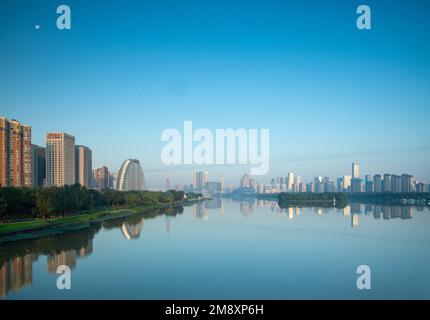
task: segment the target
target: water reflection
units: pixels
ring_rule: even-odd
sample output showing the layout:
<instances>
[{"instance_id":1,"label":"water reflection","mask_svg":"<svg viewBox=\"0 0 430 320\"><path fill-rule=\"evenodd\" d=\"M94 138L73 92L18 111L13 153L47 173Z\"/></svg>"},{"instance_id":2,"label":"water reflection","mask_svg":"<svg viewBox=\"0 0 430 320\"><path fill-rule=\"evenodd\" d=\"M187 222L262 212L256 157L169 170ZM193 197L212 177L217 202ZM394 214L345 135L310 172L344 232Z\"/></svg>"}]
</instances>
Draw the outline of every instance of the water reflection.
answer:
<instances>
[{"instance_id":1,"label":"water reflection","mask_svg":"<svg viewBox=\"0 0 430 320\"><path fill-rule=\"evenodd\" d=\"M10 291L14 292L18 292L20 288L32 284L32 269L33 261L37 260L39 256L32 254L27 254L21 257L20 256L12 258L8 261L4 262L0 268L0 296L6 296Z\"/></svg>"},{"instance_id":2,"label":"water reflection","mask_svg":"<svg viewBox=\"0 0 430 320\"><path fill-rule=\"evenodd\" d=\"M5 297L9 292L17 293L21 288L32 284L32 280L33 262L37 261L40 256L47 256L47 271L50 273L56 273L59 266L66 265L72 270L76 268L78 263L78 259L90 256L93 252L93 237L102 229L119 229L126 240L139 239L144 225L144 218L153 218L163 214L166 215L166 227L169 228L168 225L171 216L175 216L183 212L183 207L178 206L171 208L154 210L126 218L115 219L93 224L87 229L31 240L25 240L1 244L0 259L0 297Z\"/></svg>"},{"instance_id":3,"label":"water reflection","mask_svg":"<svg viewBox=\"0 0 430 320\"><path fill-rule=\"evenodd\" d=\"M141 237L145 223L149 223L148 220L163 215L165 216L165 231L168 236L176 215L183 214L184 210L182 206L172 208L161 210L153 210L130 217L110 220L100 223L93 224L88 228L59 235L30 240L26 240L1 244L0 257L0 297L5 297L11 292L17 293L22 287L33 285L33 262L38 261L40 256L46 256L46 270L50 273L55 273L60 265L68 265L71 269L78 268L79 260L90 256L94 252L93 241L96 234L103 229L117 229L125 240L135 240ZM247 199L243 201L216 198L211 201L200 202L193 204L188 212L197 220L209 220L210 216L215 214L222 219L228 219L224 215L224 207L226 202L232 202L244 218L251 219L254 214L264 214L271 213L279 217L285 217L289 220L299 219L304 214L313 214L317 216L322 216L335 213L342 217L350 219L350 227L358 228L360 219L363 215L384 221L393 219L404 220L412 219L415 211L422 211L426 208L406 205L396 206L390 206L356 203L352 203L343 208L323 207L308 207L294 206L281 208L276 201L267 200ZM230 214L234 214L238 211L234 211Z\"/></svg>"},{"instance_id":4,"label":"water reflection","mask_svg":"<svg viewBox=\"0 0 430 320\"><path fill-rule=\"evenodd\" d=\"M125 239L130 240L139 238L143 228L144 223L144 219L143 218L139 221L134 223L123 223L121 227L121 231Z\"/></svg>"}]
</instances>

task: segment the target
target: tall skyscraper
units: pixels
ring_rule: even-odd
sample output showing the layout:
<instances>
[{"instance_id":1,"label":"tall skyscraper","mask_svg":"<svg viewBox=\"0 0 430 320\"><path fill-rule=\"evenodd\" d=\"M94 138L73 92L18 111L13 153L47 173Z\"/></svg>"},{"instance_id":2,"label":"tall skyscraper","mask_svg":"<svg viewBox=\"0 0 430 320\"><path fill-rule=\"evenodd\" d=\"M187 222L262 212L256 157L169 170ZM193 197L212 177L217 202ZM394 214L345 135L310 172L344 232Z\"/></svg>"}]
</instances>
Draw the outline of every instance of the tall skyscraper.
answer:
<instances>
[{"instance_id":1,"label":"tall skyscraper","mask_svg":"<svg viewBox=\"0 0 430 320\"><path fill-rule=\"evenodd\" d=\"M165 191L169 191L171 188L170 182L170 178L168 177L166 177L165 182Z\"/></svg>"},{"instance_id":2,"label":"tall skyscraper","mask_svg":"<svg viewBox=\"0 0 430 320\"><path fill-rule=\"evenodd\" d=\"M193 172L193 178L192 183L193 189L195 189L196 191L197 187L197 172Z\"/></svg>"},{"instance_id":3,"label":"tall skyscraper","mask_svg":"<svg viewBox=\"0 0 430 320\"><path fill-rule=\"evenodd\" d=\"M294 174L291 172L287 174L287 187L288 191L292 191L294 180Z\"/></svg>"},{"instance_id":4,"label":"tall skyscraper","mask_svg":"<svg viewBox=\"0 0 430 320\"><path fill-rule=\"evenodd\" d=\"M352 177L353 179L358 178L360 177L359 172L359 165L357 161L355 161L352 165Z\"/></svg>"},{"instance_id":5,"label":"tall skyscraper","mask_svg":"<svg viewBox=\"0 0 430 320\"><path fill-rule=\"evenodd\" d=\"M221 175L220 178L221 190L220 190L222 194L224 191L224 182L225 184L224 179L224 175Z\"/></svg>"},{"instance_id":6,"label":"tall skyscraper","mask_svg":"<svg viewBox=\"0 0 430 320\"><path fill-rule=\"evenodd\" d=\"M31 178L32 184L31 182L32 187L36 187L43 186L45 182L46 176L46 148L36 145L31 144Z\"/></svg>"},{"instance_id":7,"label":"tall skyscraper","mask_svg":"<svg viewBox=\"0 0 430 320\"><path fill-rule=\"evenodd\" d=\"M27 125L22 125L16 120L9 120L4 117L0 117L0 187L12 186L17 187L31 187L31 126Z\"/></svg>"},{"instance_id":8,"label":"tall skyscraper","mask_svg":"<svg viewBox=\"0 0 430 320\"><path fill-rule=\"evenodd\" d=\"M88 188L92 187L91 182L92 184L92 150L86 146L80 145L75 145L75 182L80 184L80 185Z\"/></svg>"},{"instance_id":9,"label":"tall skyscraper","mask_svg":"<svg viewBox=\"0 0 430 320\"><path fill-rule=\"evenodd\" d=\"M343 178L343 191L345 192L349 191L349 190L351 187L351 176L347 175L344 175Z\"/></svg>"},{"instance_id":10,"label":"tall skyscraper","mask_svg":"<svg viewBox=\"0 0 430 320\"><path fill-rule=\"evenodd\" d=\"M46 140L46 164L47 186L58 186L71 185L75 183L75 137L66 133L47 133Z\"/></svg>"},{"instance_id":11,"label":"tall skyscraper","mask_svg":"<svg viewBox=\"0 0 430 320\"><path fill-rule=\"evenodd\" d=\"M338 177L337 180L336 184L336 188L337 192L343 192L343 177Z\"/></svg>"},{"instance_id":12,"label":"tall skyscraper","mask_svg":"<svg viewBox=\"0 0 430 320\"><path fill-rule=\"evenodd\" d=\"M293 185L293 188L292 188L294 192L299 192L299 188L301 181L301 176L296 176L295 179L295 181Z\"/></svg>"},{"instance_id":13,"label":"tall skyscraper","mask_svg":"<svg viewBox=\"0 0 430 320\"><path fill-rule=\"evenodd\" d=\"M204 171L203 176L203 187L206 183L207 181L208 183L208 172L206 171Z\"/></svg>"},{"instance_id":14,"label":"tall skyscraper","mask_svg":"<svg viewBox=\"0 0 430 320\"><path fill-rule=\"evenodd\" d=\"M317 176L319 177L314 177L314 192L317 193L322 193L324 192L324 188L323 177L321 176Z\"/></svg>"},{"instance_id":15,"label":"tall skyscraper","mask_svg":"<svg viewBox=\"0 0 430 320\"><path fill-rule=\"evenodd\" d=\"M113 187L113 180L111 185L110 180L110 174L108 169L105 165L100 167L93 170L93 175L94 179L95 187L100 190L109 188Z\"/></svg>"},{"instance_id":16,"label":"tall skyscraper","mask_svg":"<svg viewBox=\"0 0 430 320\"><path fill-rule=\"evenodd\" d=\"M195 187L195 189L199 191L203 190L203 189L208 178L208 173L207 171L203 172L201 170L200 172L196 172L194 176L193 177L193 183Z\"/></svg>"}]
</instances>

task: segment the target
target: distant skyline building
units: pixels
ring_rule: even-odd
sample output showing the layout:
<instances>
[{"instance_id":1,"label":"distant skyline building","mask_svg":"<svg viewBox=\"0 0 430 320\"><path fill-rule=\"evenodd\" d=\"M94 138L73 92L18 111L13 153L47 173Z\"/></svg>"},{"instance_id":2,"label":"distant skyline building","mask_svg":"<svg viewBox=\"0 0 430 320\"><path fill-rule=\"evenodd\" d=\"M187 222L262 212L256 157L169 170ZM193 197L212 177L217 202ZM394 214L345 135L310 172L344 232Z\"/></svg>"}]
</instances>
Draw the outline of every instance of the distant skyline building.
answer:
<instances>
[{"instance_id":1,"label":"distant skyline building","mask_svg":"<svg viewBox=\"0 0 430 320\"><path fill-rule=\"evenodd\" d=\"M351 178L352 180L351 176L347 175L344 175L343 178L343 191L346 192L350 190L351 186Z\"/></svg>"},{"instance_id":2,"label":"distant skyline building","mask_svg":"<svg viewBox=\"0 0 430 320\"><path fill-rule=\"evenodd\" d=\"M379 174L375 174L373 178L373 186L374 192L382 192L382 176Z\"/></svg>"},{"instance_id":3,"label":"distant skyline building","mask_svg":"<svg viewBox=\"0 0 430 320\"><path fill-rule=\"evenodd\" d=\"M208 181L205 183L205 187L206 191L210 194L214 194L222 192L221 191L221 183L219 182L215 182Z\"/></svg>"},{"instance_id":4,"label":"distant skyline building","mask_svg":"<svg viewBox=\"0 0 430 320\"><path fill-rule=\"evenodd\" d=\"M199 191L203 190L203 189L208 178L208 172L206 171L198 171L200 172L195 172L193 176L193 185L195 189Z\"/></svg>"},{"instance_id":5,"label":"distant skyline building","mask_svg":"<svg viewBox=\"0 0 430 320\"><path fill-rule=\"evenodd\" d=\"M413 176L408 174L402 174L401 177L401 191L406 193L414 191L413 190Z\"/></svg>"},{"instance_id":6,"label":"distant skyline building","mask_svg":"<svg viewBox=\"0 0 430 320\"><path fill-rule=\"evenodd\" d=\"M46 175L46 148L36 145L31 144L31 183L32 187L39 187L45 185Z\"/></svg>"},{"instance_id":7,"label":"distant skyline building","mask_svg":"<svg viewBox=\"0 0 430 320\"><path fill-rule=\"evenodd\" d=\"M0 187L5 187L9 186L18 187L31 187L31 126L27 125L23 125L18 121L14 119L10 120L4 117L0 117Z\"/></svg>"},{"instance_id":8,"label":"distant skyline building","mask_svg":"<svg viewBox=\"0 0 430 320\"><path fill-rule=\"evenodd\" d=\"M384 176L382 186L383 186L382 191L385 192L391 192L392 184L392 175L390 174L384 174Z\"/></svg>"},{"instance_id":9,"label":"distant skyline building","mask_svg":"<svg viewBox=\"0 0 430 320\"><path fill-rule=\"evenodd\" d=\"M351 179L351 192L356 193L361 192L361 188L362 180L359 178L355 178Z\"/></svg>"},{"instance_id":10,"label":"distant skyline building","mask_svg":"<svg viewBox=\"0 0 430 320\"><path fill-rule=\"evenodd\" d=\"M171 182L169 177L166 177L165 182L165 191L169 191L171 188Z\"/></svg>"},{"instance_id":11,"label":"distant skyline building","mask_svg":"<svg viewBox=\"0 0 430 320\"><path fill-rule=\"evenodd\" d=\"M293 186L294 182L294 174L291 172L290 171L287 175L286 182L287 186L287 190L290 191L292 191Z\"/></svg>"},{"instance_id":12,"label":"distant skyline building","mask_svg":"<svg viewBox=\"0 0 430 320\"><path fill-rule=\"evenodd\" d=\"M63 132L59 133L47 133L46 138L46 170L47 186L58 186L71 185L75 183L75 137Z\"/></svg>"},{"instance_id":13,"label":"distant skyline building","mask_svg":"<svg viewBox=\"0 0 430 320\"><path fill-rule=\"evenodd\" d=\"M117 179L117 190L124 191L140 190L144 190L145 187L143 170L138 159L126 159L123 163L119 171Z\"/></svg>"},{"instance_id":14,"label":"distant skyline building","mask_svg":"<svg viewBox=\"0 0 430 320\"><path fill-rule=\"evenodd\" d=\"M358 178L360 177L359 170L359 165L357 161L355 161L352 165L352 177L353 179Z\"/></svg>"},{"instance_id":15,"label":"distant skyline building","mask_svg":"<svg viewBox=\"0 0 430 320\"><path fill-rule=\"evenodd\" d=\"M249 184L250 180L250 179L248 175L246 174L244 175L243 175L240 181L240 186L243 187L249 187L250 183Z\"/></svg>"},{"instance_id":16,"label":"distant skyline building","mask_svg":"<svg viewBox=\"0 0 430 320\"><path fill-rule=\"evenodd\" d=\"M392 175L391 178L391 192L399 193L402 192L402 178L398 175Z\"/></svg>"},{"instance_id":17,"label":"distant skyline building","mask_svg":"<svg viewBox=\"0 0 430 320\"><path fill-rule=\"evenodd\" d=\"M87 188L92 188L92 150L88 147L81 145L75 145L75 182Z\"/></svg>"}]
</instances>

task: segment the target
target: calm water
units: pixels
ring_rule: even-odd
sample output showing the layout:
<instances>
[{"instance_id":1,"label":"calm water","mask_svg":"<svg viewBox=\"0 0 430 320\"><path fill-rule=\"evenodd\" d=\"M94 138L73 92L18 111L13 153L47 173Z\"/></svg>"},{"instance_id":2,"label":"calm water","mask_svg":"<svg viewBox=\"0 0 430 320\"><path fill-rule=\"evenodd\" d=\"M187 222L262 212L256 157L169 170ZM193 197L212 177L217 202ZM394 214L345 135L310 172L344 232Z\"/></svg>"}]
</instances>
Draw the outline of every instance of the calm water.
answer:
<instances>
[{"instance_id":1,"label":"calm water","mask_svg":"<svg viewBox=\"0 0 430 320\"><path fill-rule=\"evenodd\" d=\"M361 299L384 298L430 298L430 213L427 207L386 207L367 205L351 205L344 209L326 208L298 208L280 209L274 201L238 202L218 199L178 209L165 215L155 212L148 216L136 216L128 219L106 222L86 230L35 240L0 245L0 297L7 299L76 299L80 298L175 299L249 299L332 298ZM368 265L372 272L371 290L357 290L356 285L356 267L363 264ZM72 268L72 290L58 290L56 268L64 263Z\"/></svg>"}]
</instances>

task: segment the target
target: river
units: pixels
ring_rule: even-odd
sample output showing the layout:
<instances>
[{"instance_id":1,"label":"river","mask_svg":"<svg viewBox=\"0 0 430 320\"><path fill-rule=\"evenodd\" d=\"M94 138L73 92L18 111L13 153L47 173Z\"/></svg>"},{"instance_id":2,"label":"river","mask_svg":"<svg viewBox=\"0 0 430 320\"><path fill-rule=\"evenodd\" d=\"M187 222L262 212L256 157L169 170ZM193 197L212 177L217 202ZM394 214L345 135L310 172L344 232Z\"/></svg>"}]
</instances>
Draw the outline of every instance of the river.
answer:
<instances>
[{"instance_id":1,"label":"river","mask_svg":"<svg viewBox=\"0 0 430 320\"><path fill-rule=\"evenodd\" d=\"M261 200L236 201L229 199L216 199L175 209L166 214L159 212L99 223L87 229L39 239L0 244L0 299L393 299L430 299L430 213L428 207L394 206L377 206L365 204L352 204L343 209L307 207L280 209L275 201ZM56 283L59 276L56 272L59 265L67 265L71 271L71 290L59 290ZM356 268L363 264L370 268L371 289L359 290L356 284L359 275Z\"/></svg>"}]
</instances>

